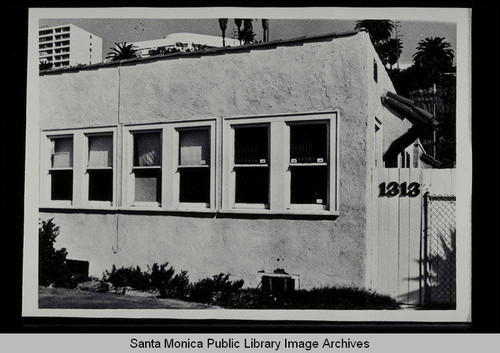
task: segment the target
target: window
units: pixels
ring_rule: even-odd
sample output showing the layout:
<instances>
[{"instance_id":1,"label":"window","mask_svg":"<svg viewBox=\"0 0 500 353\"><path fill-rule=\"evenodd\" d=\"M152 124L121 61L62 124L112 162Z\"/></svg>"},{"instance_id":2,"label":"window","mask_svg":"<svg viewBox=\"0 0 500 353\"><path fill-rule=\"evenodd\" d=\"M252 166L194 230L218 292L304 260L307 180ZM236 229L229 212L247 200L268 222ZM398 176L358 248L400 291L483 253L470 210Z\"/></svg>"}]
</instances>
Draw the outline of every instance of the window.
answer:
<instances>
[{"instance_id":1,"label":"window","mask_svg":"<svg viewBox=\"0 0 500 353\"><path fill-rule=\"evenodd\" d=\"M267 205L269 202L269 179L268 130L268 126L239 126L234 128L234 151L235 193L235 202L241 204L258 204Z\"/></svg>"},{"instance_id":2,"label":"window","mask_svg":"<svg viewBox=\"0 0 500 353\"><path fill-rule=\"evenodd\" d=\"M376 59L374 59L373 64L373 77L375 82L378 82L378 67Z\"/></svg>"},{"instance_id":3,"label":"window","mask_svg":"<svg viewBox=\"0 0 500 353\"><path fill-rule=\"evenodd\" d=\"M140 132L133 133L133 167L132 171L134 175L134 189L135 193L134 202L152 202L161 203L161 165L162 161L161 138L161 132L157 132Z\"/></svg>"},{"instance_id":4,"label":"window","mask_svg":"<svg viewBox=\"0 0 500 353\"><path fill-rule=\"evenodd\" d=\"M73 137L58 137L51 139L51 149L52 147L51 157L50 176L51 182L50 191L51 189L50 198L52 200L72 200L73 196Z\"/></svg>"},{"instance_id":5,"label":"window","mask_svg":"<svg viewBox=\"0 0 500 353\"><path fill-rule=\"evenodd\" d=\"M179 182L179 201L183 203L202 203L208 206L210 201L210 133L209 129L190 130L179 130L179 160L178 164Z\"/></svg>"},{"instance_id":6,"label":"window","mask_svg":"<svg viewBox=\"0 0 500 353\"><path fill-rule=\"evenodd\" d=\"M337 211L338 200L337 189L337 112L266 116L245 118L237 117L224 119L222 137L222 189L221 206L223 211L239 213L244 212L298 214L332 214Z\"/></svg>"},{"instance_id":7,"label":"window","mask_svg":"<svg viewBox=\"0 0 500 353\"><path fill-rule=\"evenodd\" d=\"M301 122L290 125L290 162L289 167L291 180L290 185L291 204L312 204L327 205L328 173L328 152L327 148L328 132L328 126L326 122L314 123L305 123Z\"/></svg>"},{"instance_id":8,"label":"window","mask_svg":"<svg viewBox=\"0 0 500 353\"><path fill-rule=\"evenodd\" d=\"M111 202L113 199L113 139L112 135L88 135L88 163L87 167L88 181L88 201L107 201Z\"/></svg>"}]
</instances>

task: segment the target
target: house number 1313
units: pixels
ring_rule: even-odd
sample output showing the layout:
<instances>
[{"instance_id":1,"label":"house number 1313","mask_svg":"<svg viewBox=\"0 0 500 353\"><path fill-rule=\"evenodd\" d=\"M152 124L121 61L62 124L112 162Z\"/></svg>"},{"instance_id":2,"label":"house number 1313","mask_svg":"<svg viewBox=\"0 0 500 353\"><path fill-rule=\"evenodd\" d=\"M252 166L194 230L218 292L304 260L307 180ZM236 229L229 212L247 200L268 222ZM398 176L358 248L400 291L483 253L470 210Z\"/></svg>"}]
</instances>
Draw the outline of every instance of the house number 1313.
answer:
<instances>
[{"instance_id":1,"label":"house number 1313","mask_svg":"<svg viewBox=\"0 0 500 353\"><path fill-rule=\"evenodd\" d=\"M400 184L396 182L390 182L387 184L384 182L379 185L379 197L393 197L399 194L401 198L407 196L412 197L417 197L420 193L420 184L415 182L408 184L404 182Z\"/></svg>"}]
</instances>

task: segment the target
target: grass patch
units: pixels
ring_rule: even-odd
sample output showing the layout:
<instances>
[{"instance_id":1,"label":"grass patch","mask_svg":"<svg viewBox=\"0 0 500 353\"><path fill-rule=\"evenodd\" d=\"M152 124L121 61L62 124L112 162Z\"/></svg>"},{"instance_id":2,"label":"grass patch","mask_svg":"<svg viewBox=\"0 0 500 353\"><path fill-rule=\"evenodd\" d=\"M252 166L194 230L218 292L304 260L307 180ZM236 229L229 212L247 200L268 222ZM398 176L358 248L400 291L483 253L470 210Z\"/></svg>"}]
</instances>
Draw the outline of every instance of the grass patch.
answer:
<instances>
[{"instance_id":1,"label":"grass patch","mask_svg":"<svg viewBox=\"0 0 500 353\"><path fill-rule=\"evenodd\" d=\"M163 299L148 297L139 297L109 293L104 293L92 292L61 288L39 287L39 292L38 303L40 309L136 309L203 309L218 308L204 304L187 302L171 299Z\"/></svg>"}]
</instances>

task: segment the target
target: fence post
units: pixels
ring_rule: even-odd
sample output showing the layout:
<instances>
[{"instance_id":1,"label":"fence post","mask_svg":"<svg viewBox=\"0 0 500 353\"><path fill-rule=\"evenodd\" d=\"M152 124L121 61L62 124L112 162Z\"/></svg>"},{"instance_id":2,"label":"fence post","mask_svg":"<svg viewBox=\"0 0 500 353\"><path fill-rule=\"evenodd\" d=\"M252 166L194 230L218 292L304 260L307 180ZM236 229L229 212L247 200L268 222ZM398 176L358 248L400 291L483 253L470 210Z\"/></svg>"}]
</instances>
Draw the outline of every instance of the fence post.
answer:
<instances>
[{"instance_id":1,"label":"fence post","mask_svg":"<svg viewBox=\"0 0 500 353\"><path fill-rule=\"evenodd\" d=\"M424 239L423 254L423 259L424 275L423 279L424 283L424 299L423 304L425 306L429 304L429 297L430 293L429 284L428 278L429 280L428 261L429 261L428 256L428 234L429 230L428 215L429 191L424 194L424 230L423 235Z\"/></svg>"}]
</instances>

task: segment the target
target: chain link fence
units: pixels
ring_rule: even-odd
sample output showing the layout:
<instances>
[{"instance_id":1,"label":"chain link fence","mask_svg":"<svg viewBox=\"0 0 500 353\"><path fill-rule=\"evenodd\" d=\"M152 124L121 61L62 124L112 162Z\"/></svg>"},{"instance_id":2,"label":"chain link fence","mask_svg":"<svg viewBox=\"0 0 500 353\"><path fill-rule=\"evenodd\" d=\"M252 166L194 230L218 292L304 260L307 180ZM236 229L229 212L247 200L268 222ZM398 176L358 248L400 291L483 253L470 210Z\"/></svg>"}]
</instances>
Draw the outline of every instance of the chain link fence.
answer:
<instances>
[{"instance_id":1,"label":"chain link fence","mask_svg":"<svg viewBox=\"0 0 500 353\"><path fill-rule=\"evenodd\" d=\"M435 195L425 194L425 236L424 240L425 252L425 305L428 307L434 307L454 309L456 306L456 228L455 224L456 216L456 200L455 196L443 195Z\"/></svg>"}]
</instances>

